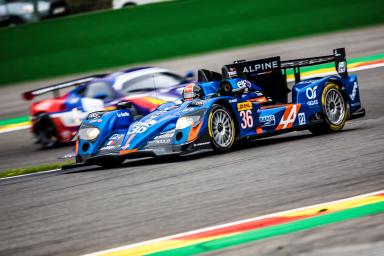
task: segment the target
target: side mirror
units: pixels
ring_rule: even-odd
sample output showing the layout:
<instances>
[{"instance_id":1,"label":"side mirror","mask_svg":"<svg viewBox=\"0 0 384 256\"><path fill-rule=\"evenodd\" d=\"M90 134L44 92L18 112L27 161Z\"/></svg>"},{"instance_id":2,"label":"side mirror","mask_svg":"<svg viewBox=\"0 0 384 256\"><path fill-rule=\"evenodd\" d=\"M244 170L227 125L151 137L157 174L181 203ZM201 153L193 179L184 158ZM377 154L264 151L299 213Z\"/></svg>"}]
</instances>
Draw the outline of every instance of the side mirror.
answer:
<instances>
[{"instance_id":1,"label":"side mirror","mask_svg":"<svg viewBox=\"0 0 384 256\"><path fill-rule=\"evenodd\" d=\"M127 101L121 101L123 102L119 102L117 105L117 109L127 109L132 108L132 103Z\"/></svg>"}]
</instances>

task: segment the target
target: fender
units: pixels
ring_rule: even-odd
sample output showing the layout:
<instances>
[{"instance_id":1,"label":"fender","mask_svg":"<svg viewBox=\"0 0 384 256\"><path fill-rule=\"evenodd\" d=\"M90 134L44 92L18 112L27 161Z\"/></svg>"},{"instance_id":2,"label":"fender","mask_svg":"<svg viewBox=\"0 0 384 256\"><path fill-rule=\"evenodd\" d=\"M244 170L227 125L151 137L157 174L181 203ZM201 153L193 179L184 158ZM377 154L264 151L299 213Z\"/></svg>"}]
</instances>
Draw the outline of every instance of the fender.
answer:
<instances>
[{"instance_id":1,"label":"fender","mask_svg":"<svg viewBox=\"0 0 384 256\"><path fill-rule=\"evenodd\" d=\"M121 134L125 133L127 129L133 121L133 115L129 109L123 109L107 112L102 111L100 112L95 112L88 114L82 123L79 130L91 127L97 128L101 132L95 139L91 140L85 140L79 137L78 148L78 155L92 155L96 153L107 141L112 135L117 134Z\"/></svg>"},{"instance_id":2,"label":"fender","mask_svg":"<svg viewBox=\"0 0 384 256\"><path fill-rule=\"evenodd\" d=\"M345 79L338 76L328 76L323 78L317 79L310 79L302 81L295 85L292 89L292 99L293 103L297 103L306 104L314 112L321 112L321 98L322 92L325 86L329 82L334 82L341 86L341 90L343 94L348 105L349 110L351 115L355 115L364 116L365 113L360 113L361 107L359 88L357 79L357 75L348 75Z\"/></svg>"}]
</instances>

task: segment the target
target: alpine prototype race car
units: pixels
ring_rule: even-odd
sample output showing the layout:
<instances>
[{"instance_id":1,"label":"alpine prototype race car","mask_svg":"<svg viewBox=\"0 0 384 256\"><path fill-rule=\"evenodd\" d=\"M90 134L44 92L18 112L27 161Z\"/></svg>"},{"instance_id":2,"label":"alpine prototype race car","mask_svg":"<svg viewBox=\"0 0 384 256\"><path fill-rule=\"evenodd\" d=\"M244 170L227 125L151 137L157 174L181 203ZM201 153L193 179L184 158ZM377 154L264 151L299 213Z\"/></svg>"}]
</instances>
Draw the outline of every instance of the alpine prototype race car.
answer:
<instances>
[{"instance_id":1,"label":"alpine prototype race car","mask_svg":"<svg viewBox=\"0 0 384 256\"><path fill-rule=\"evenodd\" d=\"M122 101L130 101L132 104L131 111L137 115L146 115L155 109L162 103L175 100L181 96L182 88L188 83L192 81L193 73L189 73L185 76L181 76L166 69L154 67L140 67L110 74L103 74L90 76L26 92L22 95L25 100L31 100L35 97L50 92L54 92L54 98L41 100L33 103L30 108L30 113L32 117L32 130L37 142L44 148L51 147L57 144L70 141L76 133L83 118L91 112L108 109L109 110L116 109L117 104ZM59 90L71 87L75 87L67 92L60 97Z\"/></svg>"},{"instance_id":2,"label":"alpine prototype race car","mask_svg":"<svg viewBox=\"0 0 384 256\"><path fill-rule=\"evenodd\" d=\"M116 111L100 111L89 114L83 121L79 130L75 148L76 162L80 164L94 164L104 166L118 166L126 159L147 156L160 156L172 154L185 155L206 150L227 151L239 140L251 140L292 131L308 129L315 134L320 134L341 131L347 120L365 116L365 110L361 106L357 76L348 74L344 48L335 50L333 55L285 61L281 61L279 57L248 61L242 60L223 66L221 74L206 70L198 70L198 83L187 85L183 91L183 97L177 101L162 104L153 112L142 118L135 118L134 114L122 103ZM301 80L300 75L300 67L322 64L334 61L338 74ZM293 69L296 81L290 91L287 85L287 69ZM291 90L293 98L288 102L288 94Z\"/></svg>"}]
</instances>

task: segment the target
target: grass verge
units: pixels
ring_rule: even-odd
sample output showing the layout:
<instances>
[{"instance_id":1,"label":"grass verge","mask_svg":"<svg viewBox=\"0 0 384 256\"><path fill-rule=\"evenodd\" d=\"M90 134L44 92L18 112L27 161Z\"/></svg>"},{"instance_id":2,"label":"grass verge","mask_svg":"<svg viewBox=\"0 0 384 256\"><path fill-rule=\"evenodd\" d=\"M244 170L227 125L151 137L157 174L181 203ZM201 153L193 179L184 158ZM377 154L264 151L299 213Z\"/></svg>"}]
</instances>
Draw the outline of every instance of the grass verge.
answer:
<instances>
[{"instance_id":1,"label":"grass verge","mask_svg":"<svg viewBox=\"0 0 384 256\"><path fill-rule=\"evenodd\" d=\"M64 165L72 164L75 162L73 161L63 161L65 162L61 162L43 165L36 166L23 168L19 168L9 169L5 171L0 173L0 178L5 178L35 173L52 170L61 168Z\"/></svg>"},{"instance_id":2,"label":"grass verge","mask_svg":"<svg viewBox=\"0 0 384 256\"><path fill-rule=\"evenodd\" d=\"M338 30L384 23L384 5L381 0L271 0L267 1L231 0L178 0L178 1L142 6L135 8L102 12L86 15L69 17L0 30L0 85L16 82L82 72L186 55L233 47Z\"/></svg>"}]
</instances>

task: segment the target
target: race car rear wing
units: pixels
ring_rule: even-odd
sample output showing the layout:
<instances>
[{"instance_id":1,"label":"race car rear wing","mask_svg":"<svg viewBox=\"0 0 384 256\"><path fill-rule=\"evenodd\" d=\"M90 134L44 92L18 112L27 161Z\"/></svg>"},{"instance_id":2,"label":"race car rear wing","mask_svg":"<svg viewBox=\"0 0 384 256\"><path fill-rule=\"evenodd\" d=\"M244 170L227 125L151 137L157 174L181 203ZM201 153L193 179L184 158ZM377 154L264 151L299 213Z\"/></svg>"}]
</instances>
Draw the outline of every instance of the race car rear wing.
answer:
<instances>
[{"instance_id":1,"label":"race car rear wing","mask_svg":"<svg viewBox=\"0 0 384 256\"><path fill-rule=\"evenodd\" d=\"M233 64L225 65L222 69L223 79L237 77L239 76L251 81L260 86L274 99L283 103L287 101L289 89L287 85L287 69L293 69L296 84L301 81L300 72L300 68L302 67L322 64L326 63L335 62L336 69L339 75L344 78L348 75L347 70L345 48L333 49L333 55L283 61L280 60L280 57L275 57L250 61L242 60L235 61Z\"/></svg>"},{"instance_id":2,"label":"race car rear wing","mask_svg":"<svg viewBox=\"0 0 384 256\"><path fill-rule=\"evenodd\" d=\"M346 57L345 48L339 48L333 50L333 55L315 57L283 61L281 62L281 66L283 70L283 74L286 78L286 69L293 69L295 78L295 82L297 83L301 80L300 73L300 68L303 67L323 64L326 63L334 62L336 70L339 75L344 78L348 76Z\"/></svg>"},{"instance_id":3,"label":"race car rear wing","mask_svg":"<svg viewBox=\"0 0 384 256\"><path fill-rule=\"evenodd\" d=\"M23 99L28 101L33 99L34 97L45 94L51 92L53 92L55 97L59 97L59 90L62 89L70 87L78 86L91 81L97 78L101 78L105 76L107 74L99 74L97 75L89 76L69 81L61 83L51 85L41 88L25 92L22 95Z\"/></svg>"}]
</instances>

